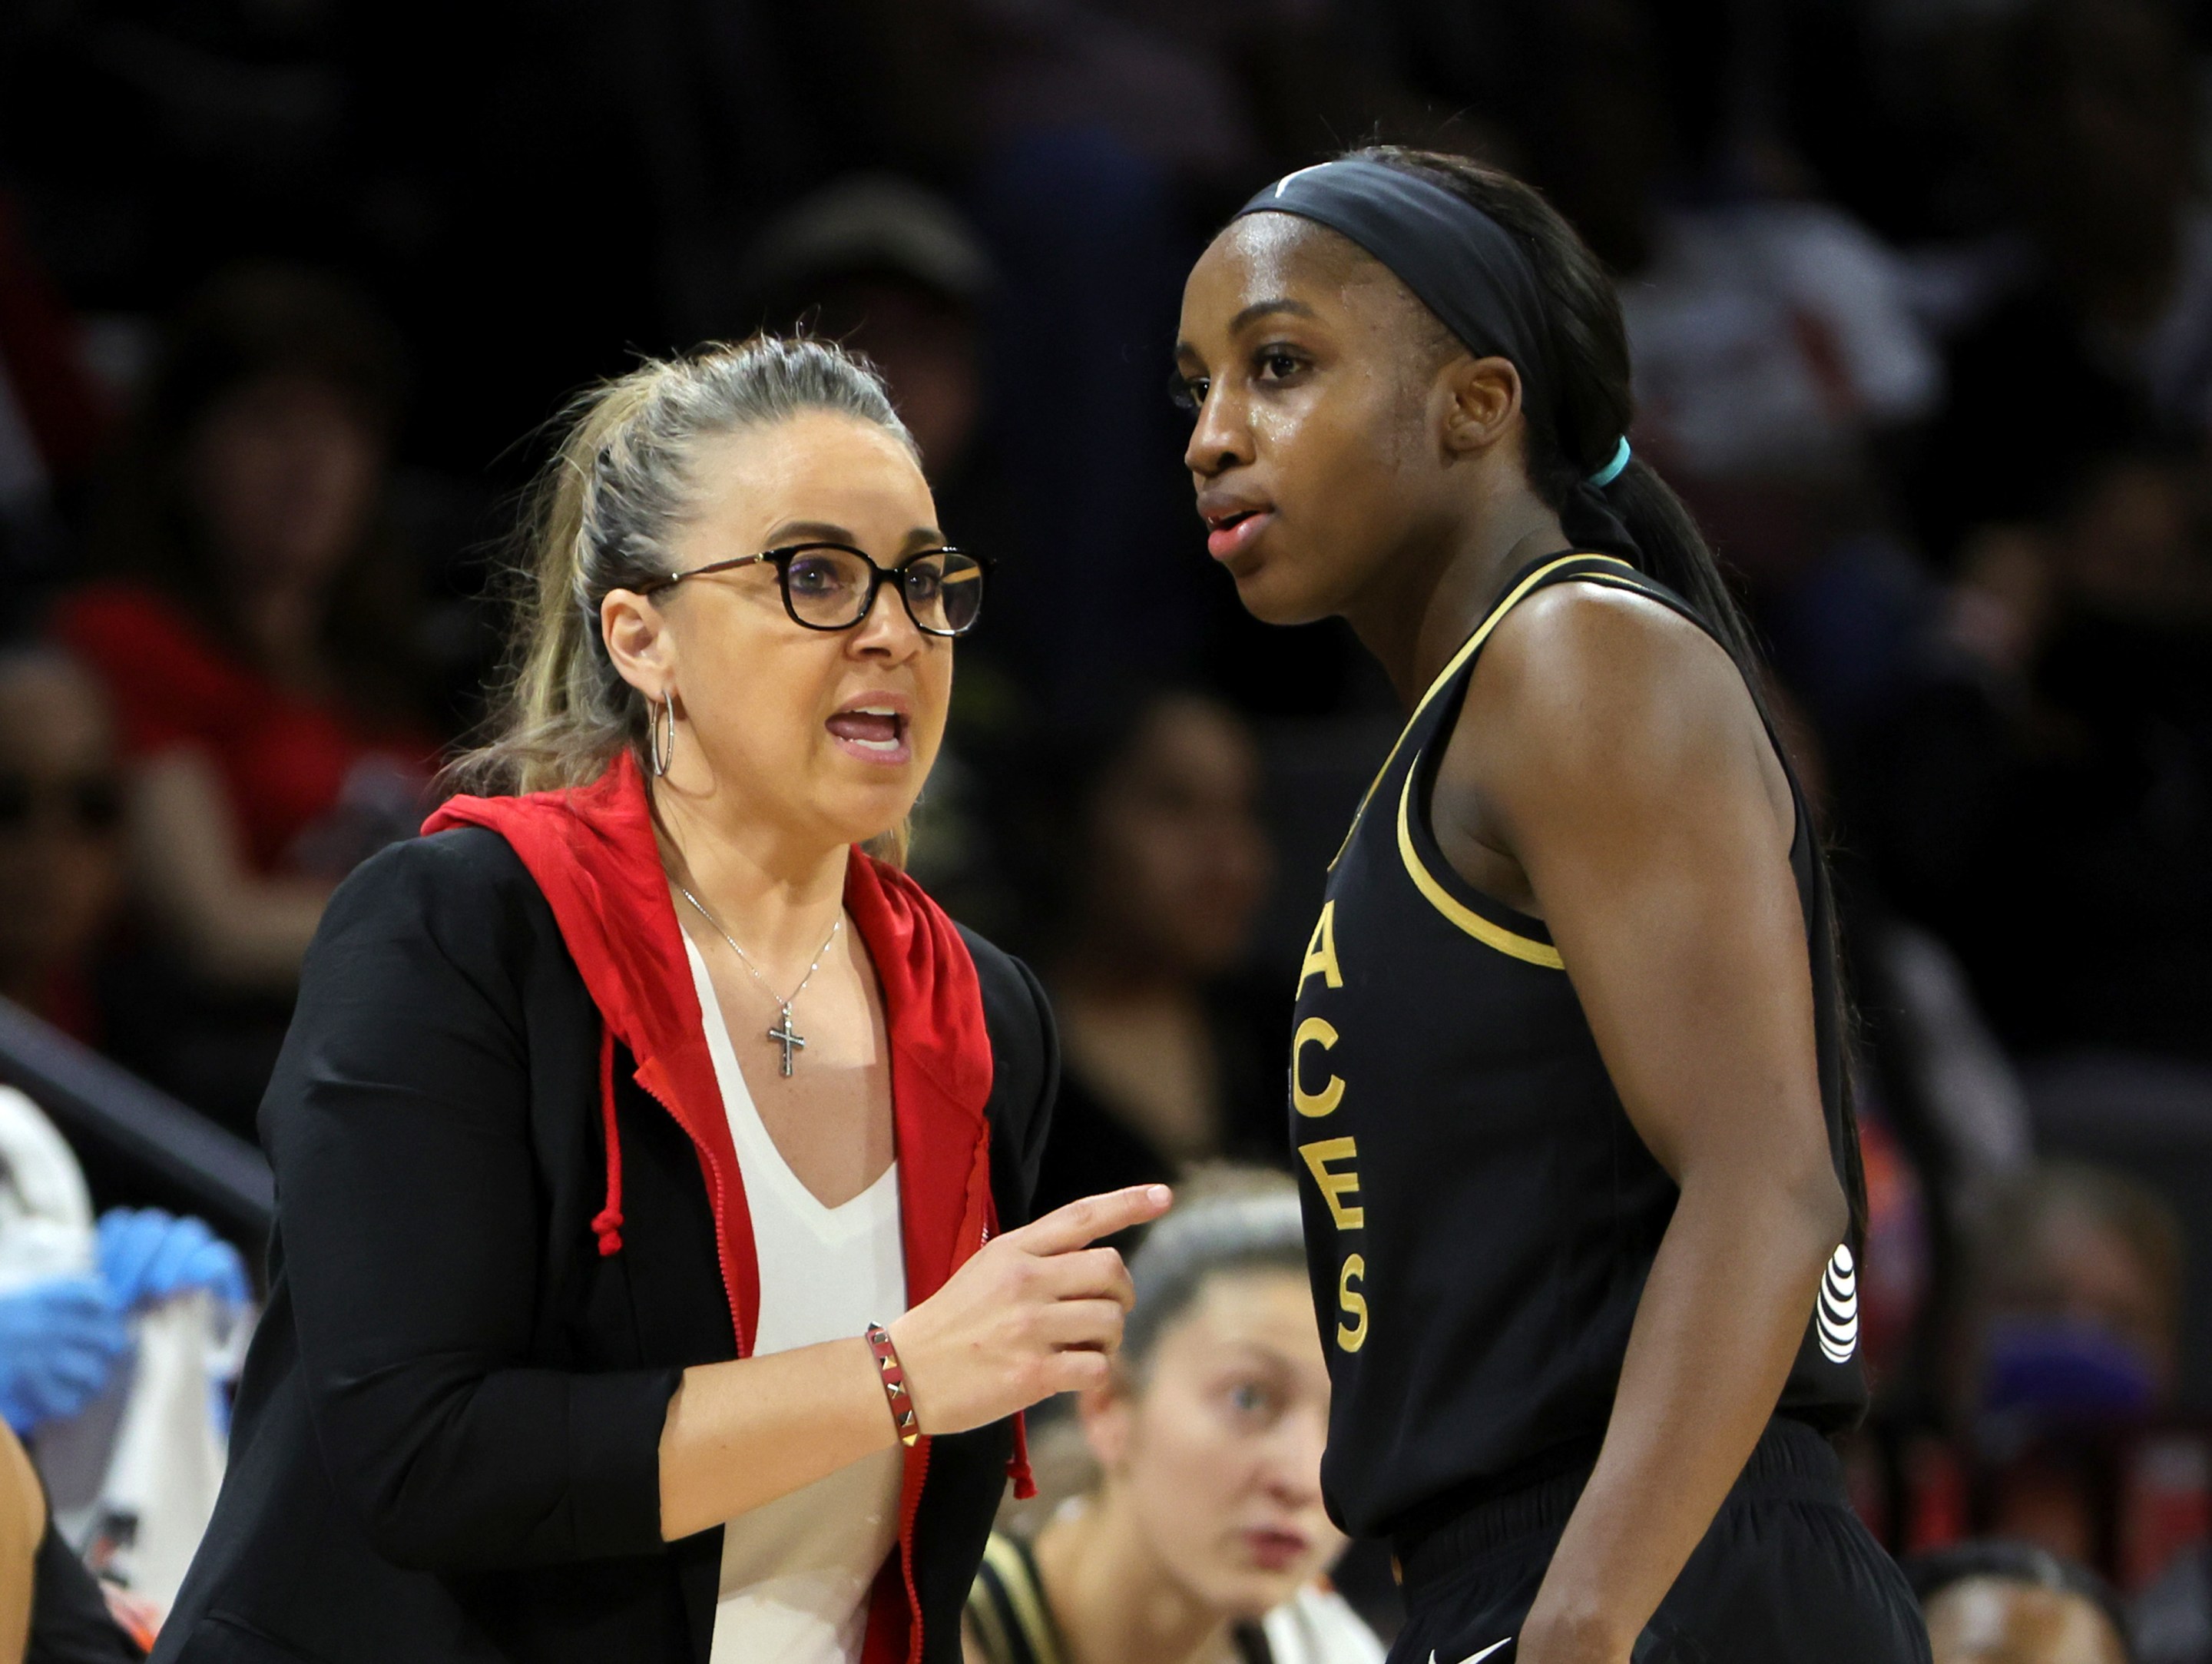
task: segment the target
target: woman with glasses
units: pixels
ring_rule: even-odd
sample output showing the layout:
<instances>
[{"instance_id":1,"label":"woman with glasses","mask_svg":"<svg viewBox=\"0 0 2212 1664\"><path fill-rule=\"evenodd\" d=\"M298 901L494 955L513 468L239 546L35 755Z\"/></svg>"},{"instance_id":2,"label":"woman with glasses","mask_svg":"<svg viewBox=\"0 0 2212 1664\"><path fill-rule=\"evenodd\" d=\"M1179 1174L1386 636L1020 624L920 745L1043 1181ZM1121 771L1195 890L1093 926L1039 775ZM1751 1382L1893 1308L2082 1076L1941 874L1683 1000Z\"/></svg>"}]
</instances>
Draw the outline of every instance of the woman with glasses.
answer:
<instances>
[{"instance_id":1,"label":"woman with glasses","mask_svg":"<svg viewBox=\"0 0 2212 1664\"><path fill-rule=\"evenodd\" d=\"M1050 1016L1027 969L951 923L900 869L904 825L942 738L956 639L977 621L987 569L945 542L909 439L872 372L832 346L763 338L641 369L586 398L545 478L532 534L535 576L501 726L462 773L488 795L459 798L342 887L306 964L298 1012L261 1119L280 1191L270 1306L245 1373L227 1488L157 1655L166 1660L789 1660L802 1664L957 1659L961 1608L1009 1472L1025 1477L1017 1412L1045 1394L1103 1382L1131 1290L1118 1258L1090 1240L1158 1215L1168 1197L1156 1186L1085 1200L1024 1226L1057 1066Z\"/></svg>"}]
</instances>

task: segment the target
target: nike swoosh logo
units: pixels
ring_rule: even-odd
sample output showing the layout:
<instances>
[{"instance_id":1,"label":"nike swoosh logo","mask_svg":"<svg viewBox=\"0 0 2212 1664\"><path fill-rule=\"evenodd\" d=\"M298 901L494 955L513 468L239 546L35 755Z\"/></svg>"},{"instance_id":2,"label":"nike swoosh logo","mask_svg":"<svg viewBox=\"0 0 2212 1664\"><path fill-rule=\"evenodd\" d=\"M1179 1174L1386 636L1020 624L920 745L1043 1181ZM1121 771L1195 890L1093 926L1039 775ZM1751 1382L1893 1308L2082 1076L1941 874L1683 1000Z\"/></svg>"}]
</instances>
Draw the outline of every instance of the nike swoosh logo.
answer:
<instances>
[{"instance_id":1,"label":"nike swoosh logo","mask_svg":"<svg viewBox=\"0 0 2212 1664\"><path fill-rule=\"evenodd\" d=\"M1486 1647L1461 1661L1461 1664L1480 1664L1481 1661L1489 1658L1510 1643L1513 1637L1508 1637ZM1437 1664L1436 1654L1431 1650L1429 1664Z\"/></svg>"}]
</instances>

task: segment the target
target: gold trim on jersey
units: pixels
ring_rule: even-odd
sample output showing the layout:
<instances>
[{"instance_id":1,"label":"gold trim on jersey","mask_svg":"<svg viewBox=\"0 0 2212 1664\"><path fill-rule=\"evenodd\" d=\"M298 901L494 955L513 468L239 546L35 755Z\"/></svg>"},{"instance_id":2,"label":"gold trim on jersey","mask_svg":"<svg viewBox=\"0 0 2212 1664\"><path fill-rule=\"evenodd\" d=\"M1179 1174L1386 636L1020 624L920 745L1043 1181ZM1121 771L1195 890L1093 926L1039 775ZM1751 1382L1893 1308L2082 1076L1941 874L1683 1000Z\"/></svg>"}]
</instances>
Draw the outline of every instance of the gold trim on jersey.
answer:
<instances>
[{"instance_id":1,"label":"gold trim on jersey","mask_svg":"<svg viewBox=\"0 0 2212 1664\"><path fill-rule=\"evenodd\" d=\"M1517 960L1545 968L1564 970L1564 961L1554 947L1511 931L1470 909L1449 894L1422 863L1412 841L1409 817L1411 787L1419 771L1419 759L1409 767L1397 812L1397 841L1402 861L1418 891L1452 923L1489 947Z\"/></svg>"},{"instance_id":2,"label":"gold trim on jersey","mask_svg":"<svg viewBox=\"0 0 2212 1664\"><path fill-rule=\"evenodd\" d=\"M998 1576L1027 1642L1041 1664L1061 1664L1055 1629L1044 1606L1042 1594L1018 1547L994 1532L987 1540L984 1558Z\"/></svg>"},{"instance_id":3,"label":"gold trim on jersey","mask_svg":"<svg viewBox=\"0 0 2212 1664\"><path fill-rule=\"evenodd\" d=\"M964 1607L964 1618L972 1625L984 1656L992 1664L1008 1664L1016 1658L1013 1643L997 1606L990 1594L979 1587L969 1597Z\"/></svg>"},{"instance_id":4,"label":"gold trim on jersey","mask_svg":"<svg viewBox=\"0 0 2212 1664\"><path fill-rule=\"evenodd\" d=\"M1633 574L1637 570L1632 564L1617 557L1577 552L1553 559L1527 576L1504 595L1431 681L1410 715L1380 769L1364 793L1340 846L1328 864L1333 872L1355 835L1370 802L1395 760L1409 733L1428 705L1480 647L1507 613L1551 573L1571 563L1593 560L1609 563Z\"/></svg>"}]
</instances>

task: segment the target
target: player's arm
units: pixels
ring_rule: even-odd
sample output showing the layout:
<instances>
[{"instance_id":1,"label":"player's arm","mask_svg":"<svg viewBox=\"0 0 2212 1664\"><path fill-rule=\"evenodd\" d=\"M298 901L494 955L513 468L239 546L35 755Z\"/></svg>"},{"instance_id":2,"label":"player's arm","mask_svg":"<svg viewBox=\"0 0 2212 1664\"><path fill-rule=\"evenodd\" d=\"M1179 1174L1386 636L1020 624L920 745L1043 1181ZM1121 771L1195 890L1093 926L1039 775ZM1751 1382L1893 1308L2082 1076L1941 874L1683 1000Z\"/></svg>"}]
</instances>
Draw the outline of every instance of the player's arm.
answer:
<instances>
[{"instance_id":1,"label":"player's arm","mask_svg":"<svg viewBox=\"0 0 2212 1664\"><path fill-rule=\"evenodd\" d=\"M1476 678L1437 793L1438 811L1479 800L1484 829L1525 872L1633 1125L1681 1192L1639 1306L1597 1468L1568 1523L1519 1642L1521 1664L1625 1664L1635 1640L1701 1539L1773 1412L1811 1311L1822 1268L1848 1227L1847 1205L1832 1164L1818 1083L1811 981L1802 917L1788 856L1793 829L1787 788L1741 676L1717 644L1648 599L1575 585L1534 598L1501 628Z\"/></svg>"}]
</instances>

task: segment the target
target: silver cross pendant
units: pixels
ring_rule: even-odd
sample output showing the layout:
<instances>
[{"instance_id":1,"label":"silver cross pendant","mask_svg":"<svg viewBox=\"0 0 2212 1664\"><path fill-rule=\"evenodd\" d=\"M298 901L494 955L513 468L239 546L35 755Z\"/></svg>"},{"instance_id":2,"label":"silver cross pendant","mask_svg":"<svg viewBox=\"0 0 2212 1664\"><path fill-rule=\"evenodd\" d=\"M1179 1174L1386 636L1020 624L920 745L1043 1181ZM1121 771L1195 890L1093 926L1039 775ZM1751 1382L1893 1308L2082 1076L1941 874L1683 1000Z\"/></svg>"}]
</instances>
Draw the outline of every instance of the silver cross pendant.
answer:
<instances>
[{"instance_id":1,"label":"silver cross pendant","mask_svg":"<svg viewBox=\"0 0 2212 1664\"><path fill-rule=\"evenodd\" d=\"M793 1073L794 1049L804 1049L806 1042L793 1026L790 1006L787 1003L781 1007L781 1022L767 1032L767 1037L781 1047L781 1075L789 1078Z\"/></svg>"}]
</instances>

